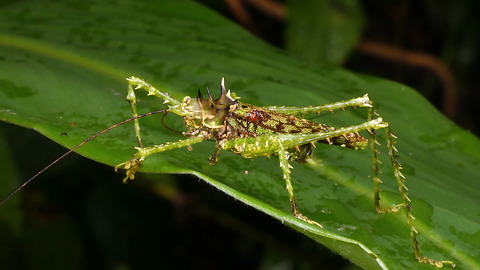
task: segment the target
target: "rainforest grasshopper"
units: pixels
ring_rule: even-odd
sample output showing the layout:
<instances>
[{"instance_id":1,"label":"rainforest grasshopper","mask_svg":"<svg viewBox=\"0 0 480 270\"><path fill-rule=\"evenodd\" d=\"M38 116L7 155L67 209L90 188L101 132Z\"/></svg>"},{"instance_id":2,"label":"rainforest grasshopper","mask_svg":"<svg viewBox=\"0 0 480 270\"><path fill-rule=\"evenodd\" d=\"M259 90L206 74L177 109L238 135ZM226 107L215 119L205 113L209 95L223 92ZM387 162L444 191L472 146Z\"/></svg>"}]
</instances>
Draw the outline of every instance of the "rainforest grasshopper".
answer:
<instances>
[{"instance_id":1,"label":"rainforest grasshopper","mask_svg":"<svg viewBox=\"0 0 480 270\"><path fill-rule=\"evenodd\" d=\"M229 150L246 158L265 156L277 156L286 186L292 214L297 218L322 229L321 224L302 214L295 198L289 161L305 162L311 155L313 148L317 142L354 149L364 149L371 145L374 191L374 205L377 213L398 212L400 208L404 208L415 258L419 262L428 264L441 268L446 264L456 267L452 261L435 260L422 255L417 238L418 232L415 227L411 204L401 166L397 159L397 150L394 145L396 136L390 131L389 125L375 112L373 104L368 95L344 101L319 106L299 107L274 106L266 107L259 107L241 102L235 94L225 88L224 80L222 77L219 98L214 99L207 88L207 97L203 97L199 89L197 98L184 97L182 101L177 100L162 92L143 80L136 77L129 77L127 99L131 106L132 117L98 133L73 148L32 177L0 203L0 205L44 171L64 157L89 141L122 124L133 121L138 145L133 158L115 166L115 170L126 169L125 182L133 179L147 157L151 155L179 148L186 147L208 140L216 141L215 149L208 162L214 166L219 160L220 150ZM157 113L173 113L182 117L187 131L181 133L188 138L177 141L151 146L144 146L138 118ZM400 204L385 208L380 205L380 194L379 161L376 147L378 143L375 130L385 129L387 147L394 174L402 200ZM335 128L299 117L298 115L346 108L347 107L362 107L368 110L367 122L340 128ZM168 108L150 113L139 115L137 109L136 90L145 89L149 95L163 99ZM371 134L368 140L357 133L364 130Z\"/></svg>"}]
</instances>

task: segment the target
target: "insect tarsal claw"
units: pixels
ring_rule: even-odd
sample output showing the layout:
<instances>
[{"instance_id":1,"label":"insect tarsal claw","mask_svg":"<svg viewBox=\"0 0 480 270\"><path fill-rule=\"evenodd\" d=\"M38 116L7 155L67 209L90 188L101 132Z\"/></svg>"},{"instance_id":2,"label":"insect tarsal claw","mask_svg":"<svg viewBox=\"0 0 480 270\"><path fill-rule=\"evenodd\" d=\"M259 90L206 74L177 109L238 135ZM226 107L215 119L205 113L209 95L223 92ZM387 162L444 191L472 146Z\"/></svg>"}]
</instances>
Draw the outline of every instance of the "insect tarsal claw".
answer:
<instances>
[{"instance_id":1,"label":"insect tarsal claw","mask_svg":"<svg viewBox=\"0 0 480 270\"><path fill-rule=\"evenodd\" d=\"M295 217L308 223L319 227L322 228L323 228L323 225L319 224L319 223L312 220L300 213L295 213L294 215Z\"/></svg>"}]
</instances>

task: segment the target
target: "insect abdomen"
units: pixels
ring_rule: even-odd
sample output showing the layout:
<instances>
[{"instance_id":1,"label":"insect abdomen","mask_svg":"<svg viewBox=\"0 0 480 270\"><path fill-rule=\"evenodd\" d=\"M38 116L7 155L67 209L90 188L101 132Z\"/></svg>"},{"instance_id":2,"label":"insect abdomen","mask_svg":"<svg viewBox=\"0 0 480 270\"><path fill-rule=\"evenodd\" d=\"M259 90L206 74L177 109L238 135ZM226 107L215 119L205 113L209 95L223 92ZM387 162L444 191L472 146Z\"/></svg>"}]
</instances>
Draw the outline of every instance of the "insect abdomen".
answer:
<instances>
[{"instance_id":1,"label":"insect abdomen","mask_svg":"<svg viewBox=\"0 0 480 270\"><path fill-rule=\"evenodd\" d=\"M335 130L335 128L308 120L295 117L296 116L276 112L262 109L255 106L239 102L237 109L229 114L226 119L227 123L233 132L232 136L237 138L244 137L254 137L271 134L307 134L327 132ZM361 136L355 133L349 133L342 136L334 137L324 140L319 141L319 142L337 145L355 149L360 148L365 148L367 144L367 140Z\"/></svg>"}]
</instances>

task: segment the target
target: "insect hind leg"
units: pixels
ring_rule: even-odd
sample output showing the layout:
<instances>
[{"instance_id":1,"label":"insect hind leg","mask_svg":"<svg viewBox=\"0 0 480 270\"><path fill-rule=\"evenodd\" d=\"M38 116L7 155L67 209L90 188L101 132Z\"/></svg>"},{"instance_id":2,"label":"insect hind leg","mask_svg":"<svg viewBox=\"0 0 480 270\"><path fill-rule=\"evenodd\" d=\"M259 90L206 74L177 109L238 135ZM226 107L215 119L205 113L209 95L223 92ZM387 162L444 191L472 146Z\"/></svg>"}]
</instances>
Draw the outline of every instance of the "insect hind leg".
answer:
<instances>
[{"instance_id":1,"label":"insect hind leg","mask_svg":"<svg viewBox=\"0 0 480 270\"><path fill-rule=\"evenodd\" d=\"M410 230L410 236L415 257L418 262L429 264L441 268L445 265L450 265L455 268L455 262L446 260L445 261L435 260L422 255L417 237L419 233L414 224L415 217L412 212L411 199L409 198L408 189L405 184L406 179L402 172L401 173L402 167L398 160L397 149L395 146L395 139L397 138L390 130L388 123L384 123L387 124L382 128L385 130L386 146L388 150L388 154L393 168L393 175L397 183L398 188L402 201L402 203L389 207L383 207L379 204L381 200L380 195L381 190L379 186L382 182L379 177L379 167L380 161L378 158L379 151L376 146L379 145L377 138L377 135L374 130L369 130L370 134L370 143L372 155L374 191L374 205L377 213L398 212L400 208L404 208L406 216L407 224ZM369 109L368 120L371 120L376 114L373 107Z\"/></svg>"},{"instance_id":2,"label":"insect hind leg","mask_svg":"<svg viewBox=\"0 0 480 270\"><path fill-rule=\"evenodd\" d=\"M324 111L328 111L333 112L334 110L347 108L348 107L359 107L372 108L372 102L366 93L364 96L342 101L322 105L314 106L300 107L278 106L270 106L264 107L265 109L281 113L296 115L300 114L313 113L319 113Z\"/></svg>"}]
</instances>

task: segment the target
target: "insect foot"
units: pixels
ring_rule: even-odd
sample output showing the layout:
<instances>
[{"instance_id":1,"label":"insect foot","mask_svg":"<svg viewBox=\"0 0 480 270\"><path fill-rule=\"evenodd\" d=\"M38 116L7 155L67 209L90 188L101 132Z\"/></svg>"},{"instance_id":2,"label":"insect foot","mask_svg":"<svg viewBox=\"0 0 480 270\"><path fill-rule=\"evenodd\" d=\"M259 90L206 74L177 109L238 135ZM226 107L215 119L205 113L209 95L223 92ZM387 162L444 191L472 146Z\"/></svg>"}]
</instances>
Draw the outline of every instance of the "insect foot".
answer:
<instances>
[{"instance_id":1,"label":"insect foot","mask_svg":"<svg viewBox=\"0 0 480 270\"><path fill-rule=\"evenodd\" d=\"M395 213L399 212L399 211L403 206L404 208L404 204L398 204L391 207L387 207L375 206L375 208L376 212L380 214L389 213Z\"/></svg>"},{"instance_id":2,"label":"insect foot","mask_svg":"<svg viewBox=\"0 0 480 270\"><path fill-rule=\"evenodd\" d=\"M140 169L143 160L135 158L130 160L119 164L115 166L115 172L117 172L119 168L127 169L126 170L126 176L123 180L124 184L125 183L129 180L133 180L135 177L135 173Z\"/></svg>"},{"instance_id":3,"label":"insect foot","mask_svg":"<svg viewBox=\"0 0 480 270\"><path fill-rule=\"evenodd\" d=\"M317 222L314 221L310 219L302 214L298 212L293 214L295 215L294 216L299 219L304 221L310 224L318 226L318 227L323 228L323 226Z\"/></svg>"},{"instance_id":4,"label":"insect foot","mask_svg":"<svg viewBox=\"0 0 480 270\"><path fill-rule=\"evenodd\" d=\"M427 257L422 256L420 257L415 258L421 263L429 264L438 268L442 268L446 265L450 265L453 269L454 267L455 269L456 265L453 261L439 261L431 259Z\"/></svg>"}]
</instances>

